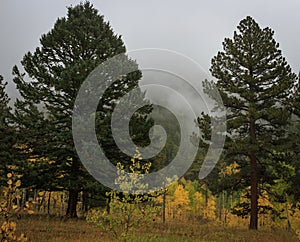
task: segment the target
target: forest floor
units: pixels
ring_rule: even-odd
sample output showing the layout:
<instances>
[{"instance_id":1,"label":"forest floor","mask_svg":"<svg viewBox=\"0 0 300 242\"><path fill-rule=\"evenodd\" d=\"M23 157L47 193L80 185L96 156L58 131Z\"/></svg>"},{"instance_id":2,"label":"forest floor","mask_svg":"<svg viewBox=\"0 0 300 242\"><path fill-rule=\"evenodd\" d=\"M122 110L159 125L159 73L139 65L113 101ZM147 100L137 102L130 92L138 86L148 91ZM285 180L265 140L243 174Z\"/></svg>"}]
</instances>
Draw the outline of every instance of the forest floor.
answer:
<instances>
[{"instance_id":1,"label":"forest floor","mask_svg":"<svg viewBox=\"0 0 300 242\"><path fill-rule=\"evenodd\" d=\"M282 242L297 242L299 241L294 233L283 230L266 230L250 231L245 228L233 228L225 227L215 224L177 223L163 224L154 223L150 225L144 225L133 234L127 241L200 241L241 241ZM88 223L83 219L63 219L56 217L51 217L42 215L23 216L17 223L17 229L18 233L25 233L29 241L65 242L68 241L76 242L111 241L115 241L111 235L107 233L103 233L97 228Z\"/></svg>"}]
</instances>

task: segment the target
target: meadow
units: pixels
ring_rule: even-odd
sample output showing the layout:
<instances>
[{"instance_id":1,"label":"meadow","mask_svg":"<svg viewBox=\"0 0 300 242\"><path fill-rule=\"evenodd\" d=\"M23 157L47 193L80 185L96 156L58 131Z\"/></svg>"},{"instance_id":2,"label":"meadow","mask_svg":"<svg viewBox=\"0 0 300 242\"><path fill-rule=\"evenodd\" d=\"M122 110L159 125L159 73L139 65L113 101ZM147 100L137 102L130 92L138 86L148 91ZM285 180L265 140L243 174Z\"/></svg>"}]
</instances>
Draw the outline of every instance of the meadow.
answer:
<instances>
[{"instance_id":1,"label":"meadow","mask_svg":"<svg viewBox=\"0 0 300 242\"><path fill-rule=\"evenodd\" d=\"M219 224L211 222L202 224L200 223L187 223L175 222L162 224L161 222L154 222L150 224L145 224L128 237L126 241L206 241L204 242L213 241L259 241L264 242L268 241L277 242L295 242L299 241L293 231L289 232L282 229L263 229L256 231L251 231L244 227L225 227ZM25 233L29 241L35 241L40 242L44 241L51 242L64 242L68 241L72 242L95 241L116 241L110 234L101 232L98 228L87 223L85 219L66 219L62 217L51 216L34 214L35 215L24 215L18 222L17 233ZM123 241L120 237L119 241Z\"/></svg>"}]
</instances>

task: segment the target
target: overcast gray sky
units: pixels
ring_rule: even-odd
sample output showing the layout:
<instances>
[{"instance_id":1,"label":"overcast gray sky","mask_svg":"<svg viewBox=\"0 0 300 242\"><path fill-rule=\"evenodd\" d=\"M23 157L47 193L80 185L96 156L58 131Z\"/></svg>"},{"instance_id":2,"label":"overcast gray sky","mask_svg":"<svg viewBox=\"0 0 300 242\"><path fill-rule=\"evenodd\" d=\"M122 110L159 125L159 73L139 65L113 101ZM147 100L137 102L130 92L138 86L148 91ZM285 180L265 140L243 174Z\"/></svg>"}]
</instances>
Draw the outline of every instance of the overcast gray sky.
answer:
<instances>
[{"instance_id":1,"label":"overcast gray sky","mask_svg":"<svg viewBox=\"0 0 300 242\"><path fill-rule=\"evenodd\" d=\"M233 33L241 19L250 14L262 27L271 27L275 32L275 38L279 43L285 57L296 73L300 72L300 0L287 0L283 1L265 0L222 0L199 1L193 0L182 1L176 0L150 0L146 1L138 0L90 0L110 24L116 33L121 34L128 50L144 48L163 48L173 50L184 54L198 62L205 70L209 69L211 59L222 47L222 42L225 37L232 37ZM39 44L39 39L42 34L48 32L53 26L56 18L66 16L66 6L79 4L79 0L1 0L0 6L0 27L1 33L0 56L0 74L10 83L8 90L12 97L15 93L12 83L11 69L16 64L20 67L20 60L27 51L33 51Z\"/></svg>"}]
</instances>

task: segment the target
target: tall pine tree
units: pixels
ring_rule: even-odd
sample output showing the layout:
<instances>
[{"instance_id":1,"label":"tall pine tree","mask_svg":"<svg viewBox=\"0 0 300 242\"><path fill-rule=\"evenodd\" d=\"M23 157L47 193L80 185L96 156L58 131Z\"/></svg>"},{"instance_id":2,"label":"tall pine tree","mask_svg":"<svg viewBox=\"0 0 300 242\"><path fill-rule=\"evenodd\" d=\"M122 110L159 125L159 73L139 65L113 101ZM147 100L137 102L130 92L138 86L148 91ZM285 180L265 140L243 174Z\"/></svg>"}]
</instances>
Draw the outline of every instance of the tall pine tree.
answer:
<instances>
[{"instance_id":1,"label":"tall pine tree","mask_svg":"<svg viewBox=\"0 0 300 242\"><path fill-rule=\"evenodd\" d=\"M296 75L292 71L279 49L279 45L273 38L274 32L269 28L261 29L254 19L248 16L238 24L238 31L234 32L233 39L226 38L223 43L223 51L219 52L212 60L211 71L212 75L217 79L217 85L227 111L227 129L228 135L225 146L227 159L239 161L244 178L251 187L250 223L249 228L256 230L258 225L258 184L264 180L264 161L269 159L268 155L280 149L286 133L286 127L290 117L290 113L284 106L291 93L296 79Z\"/></svg>"},{"instance_id":2,"label":"tall pine tree","mask_svg":"<svg viewBox=\"0 0 300 242\"><path fill-rule=\"evenodd\" d=\"M15 83L24 100L16 102L16 118L20 129L24 134L24 147L29 155L33 156L40 160L39 165L43 164L44 178L48 177L52 185L68 190L69 194L67 216L72 217L77 217L76 209L78 194L83 189L89 178L77 155L72 138L72 115L74 102L79 88L91 71L101 63L110 58L126 51L124 44L120 36L115 34L110 26L98 12L88 1L73 7L68 7L67 17L59 18L50 32L43 35L40 40L40 47L36 48L34 53L27 53L21 62L27 74L23 74L14 66ZM108 124L115 101L129 91L137 86L142 74L138 70L120 79L108 88L100 103L98 111L102 119L103 127ZM115 152L115 146L108 145L106 152L111 153ZM98 83L105 88L110 85ZM132 65L137 65L132 60ZM112 134L104 134L110 136Z\"/></svg>"}]
</instances>

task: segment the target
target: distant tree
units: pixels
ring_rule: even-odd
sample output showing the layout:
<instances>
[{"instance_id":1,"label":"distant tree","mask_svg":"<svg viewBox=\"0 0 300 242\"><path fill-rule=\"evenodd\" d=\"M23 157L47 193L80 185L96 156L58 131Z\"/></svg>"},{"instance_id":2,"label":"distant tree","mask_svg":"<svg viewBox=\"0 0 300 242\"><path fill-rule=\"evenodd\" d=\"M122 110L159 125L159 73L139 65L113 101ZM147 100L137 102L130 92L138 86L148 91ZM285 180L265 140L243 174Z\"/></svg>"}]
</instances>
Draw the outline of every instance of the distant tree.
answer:
<instances>
[{"instance_id":1,"label":"distant tree","mask_svg":"<svg viewBox=\"0 0 300 242\"><path fill-rule=\"evenodd\" d=\"M239 23L238 27L238 31L234 33L233 39L226 38L223 43L223 51L219 52L212 60L211 73L217 80L216 84L218 88L227 112L227 137L225 145L226 160L232 162L236 161L241 170L240 174L243 174L244 186L251 185L251 190L250 223L249 228L256 230L258 225L258 183L263 182L264 176L265 166L272 164L263 162L269 160L268 156L281 148L285 141L286 127L290 119L290 112L286 109L284 105L289 97L294 86L296 76L291 70L279 49L279 45L273 38L274 32L269 28L261 29L254 19L248 16ZM205 86L209 87L210 83L206 81Z\"/></svg>"},{"instance_id":2,"label":"distant tree","mask_svg":"<svg viewBox=\"0 0 300 242\"><path fill-rule=\"evenodd\" d=\"M90 73L95 68L101 63L114 56L126 52L125 47L121 37L115 34L110 26L98 12L88 1L73 7L68 7L67 17L59 18L50 32L43 35L40 40L40 47L36 48L34 53L28 52L21 62L27 74L22 74L15 65L13 71L15 76L14 81L23 99L15 101L16 113L15 117L20 130L23 134L24 153L39 160L33 167L37 171L37 166L42 168L36 177L40 177L45 186L49 185L57 188L68 190L69 194L67 213L67 217L77 217L76 208L79 192L87 187L92 187L86 184L90 181L95 182L89 175L81 164L73 143L72 132L72 115L75 99L80 86ZM103 130L99 130L99 135L105 136L108 142L103 145L108 156L117 159L120 153L112 139L109 128L106 128L110 122L111 114L117 99L132 89L138 86L138 81L141 77L141 71L135 71L121 78L111 86L106 83L99 83L99 87L106 89L105 95L100 102L97 112L102 123L97 122L97 127L101 126ZM134 61L128 60L133 65L137 65ZM107 77L108 82L111 77Z\"/></svg>"},{"instance_id":3,"label":"distant tree","mask_svg":"<svg viewBox=\"0 0 300 242\"><path fill-rule=\"evenodd\" d=\"M156 171L163 168L169 164L175 157L178 151L178 148L180 144L180 127L178 121L177 121L175 116L171 112L164 108L160 106L156 106L153 110L150 117L154 118L155 122L157 125L161 125L165 130L167 134L167 136L166 143L164 147L155 157L150 160L152 164L151 171Z\"/></svg>"},{"instance_id":4,"label":"distant tree","mask_svg":"<svg viewBox=\"0 0 300 242\"><path fill-rule=\"evenodd\" d=\"M5 90L7 83L3 81L3 77L0 75L0 178L0 185L6 185L6 174L13 168L15 151L16 151L14 146L16 142L15 131L12 125L12 120L11 109L9 105L9 98Z\"/></svg>"}]
</instances>

